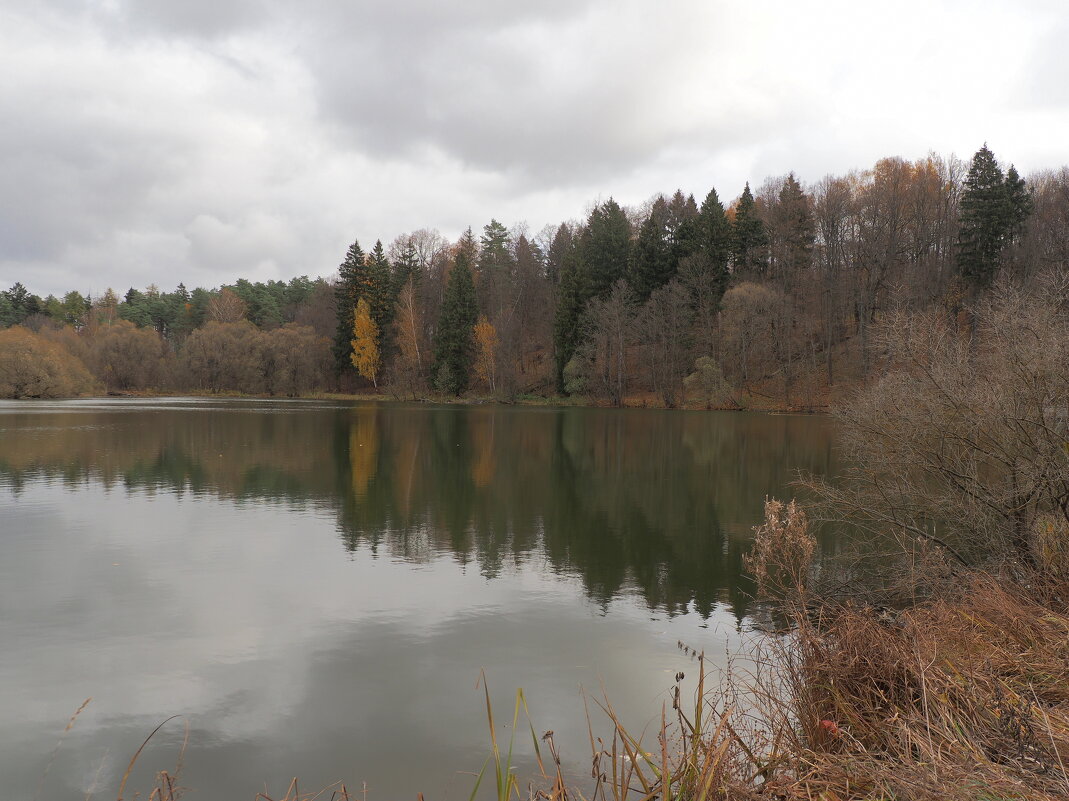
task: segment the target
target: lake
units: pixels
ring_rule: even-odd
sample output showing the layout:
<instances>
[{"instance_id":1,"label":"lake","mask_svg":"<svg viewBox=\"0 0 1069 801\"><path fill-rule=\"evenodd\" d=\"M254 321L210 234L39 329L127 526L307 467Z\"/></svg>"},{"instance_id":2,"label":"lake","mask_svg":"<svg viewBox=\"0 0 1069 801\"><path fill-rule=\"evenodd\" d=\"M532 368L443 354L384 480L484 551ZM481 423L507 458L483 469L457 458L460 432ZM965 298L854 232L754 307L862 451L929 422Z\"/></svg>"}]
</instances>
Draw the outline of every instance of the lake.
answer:
<instances>
[{"instance_id":1,"label":"lake","mask_svg":"<svg viewBox=\"0 0 1069 801\"><path fill-rule=\"evenodd\" d=\"M204 801L249 799L265 789L279 798L294 775L306 791L340 780L370 799L467 799L490 747L479 671L486 670L499 724L510 723L516 688L524 688L536 730L553 729L571 776L589 773L589 749L581 688L598 697L604 688L624 720L638 730L658 716L680 670L690 692L698 663L677 645L705 651L714 666L745 646L753 588L741 565L766 495L788 496L795 472L834 473L832 422L820 417L645 410L197 399L0 402L0 774L8 798L75 799L113 797L130 757L156 725L177 714L146 747L126 790L146 788L153 770L172 767L189 724L182 783ZM521 773L530 769L530 735L520 732ZM61 739L70 716L90 696L92 700Z\"/></svg>"}]
</instances>

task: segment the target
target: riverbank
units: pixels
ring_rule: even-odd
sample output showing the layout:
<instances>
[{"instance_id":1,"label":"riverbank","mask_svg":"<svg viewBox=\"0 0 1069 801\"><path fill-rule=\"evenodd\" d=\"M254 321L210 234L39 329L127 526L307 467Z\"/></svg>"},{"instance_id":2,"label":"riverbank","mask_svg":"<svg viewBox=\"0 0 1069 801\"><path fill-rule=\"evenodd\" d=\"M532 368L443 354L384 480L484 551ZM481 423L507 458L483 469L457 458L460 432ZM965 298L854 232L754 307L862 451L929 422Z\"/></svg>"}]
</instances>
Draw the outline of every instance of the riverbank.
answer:
<instances>
[{"instance_id":1,"label":"riverbank","mask_svg":"<svg viewBox=\"0 0 1069 801\"><path fill-rule=\"evenodd\" d=\"M720 405L706 405L691 403L669 408L652 395L634 395L626 397L618 408L600 400L586 397L563 396L519 395L512 399L503 399L494 395L468 394L460 396L432 394L406 395L377 392L344 393L340 392L312 392L289 396L244 393L235 391L208 392L204 391L171 392L163 391L126 391L75 396L82 398L104 397L113 398L170 398L179 397L228 399L323 400L351 402L402 402L450 405L484 405L553 407L652 409L667 410L671 408L686 411L742 411L795 414L826 414L830 407L825 404L812 406L777 403L774 399L757 396L746 401Z\"/></svg>"}]
</instances>

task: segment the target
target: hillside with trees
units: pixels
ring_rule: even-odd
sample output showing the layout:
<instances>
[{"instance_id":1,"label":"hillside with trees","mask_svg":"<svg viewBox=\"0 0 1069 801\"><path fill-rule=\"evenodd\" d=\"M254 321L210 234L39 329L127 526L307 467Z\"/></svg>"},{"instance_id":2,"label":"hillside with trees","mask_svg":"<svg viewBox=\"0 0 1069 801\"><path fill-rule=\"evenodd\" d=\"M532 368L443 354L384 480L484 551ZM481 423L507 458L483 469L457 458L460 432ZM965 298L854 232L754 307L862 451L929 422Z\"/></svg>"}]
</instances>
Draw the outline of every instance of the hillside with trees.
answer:
<instances>
[{"instance_id":1,"label":"hillside with trees","mask_svg":"<svg viewBox=\"0 0 1069 801\"><path fill-rule=\"evenodd\" d=\"M821 408L878 374L890 351L873 333L891 312L924 311L967 328L972 306L1001 284L1025 286L1050 269L1069 269L1069 167L1021 178L1012 165L1003 166L985 144L969 162L932 155L915 161L887 157L869 168L803 185L793 172L744 189L727 204L714 188L699 200L678 190L631 209L610 198L593 204L585 219L547 226L537 233L491 220L477 233L469 228L455 243L426 228L363 249L355 239L332 278L236 283L216 288L130 289L121 297L111 289L94 299L73 289L61 298L35 296L21 282L0 293L0 340L0 394L9 397L44 397L94 392L203 391L295 396L316 392L377 392L399 398L476 394L511 401L521 396L569 395L598 404L712 408Z\"/></svg>"}]
</instances>

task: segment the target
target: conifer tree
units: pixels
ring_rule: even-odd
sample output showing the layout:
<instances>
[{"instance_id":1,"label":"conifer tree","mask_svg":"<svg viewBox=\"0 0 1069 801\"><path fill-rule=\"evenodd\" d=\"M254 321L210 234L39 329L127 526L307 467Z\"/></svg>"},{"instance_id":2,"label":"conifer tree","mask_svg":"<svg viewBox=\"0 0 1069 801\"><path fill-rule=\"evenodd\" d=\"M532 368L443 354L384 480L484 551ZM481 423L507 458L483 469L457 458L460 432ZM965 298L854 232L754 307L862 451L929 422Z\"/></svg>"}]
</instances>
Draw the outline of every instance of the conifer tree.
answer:
<instances>
[{"instance_id":1,"label":"conifer tree","mask_svg":"<svg viewBox=\"0 0 1069 801\"><path fill-rule=\"evenodd\" d=\"M369 305L366 299L361 297L354 312L354 323L352 332L351 347L352 351L351 360L353 365L359 374L371 381L377 388L377 378L381 364L379 344L380 331L372 317Z\"/></svg>"},{"instance_id":2,"label":"conifer tree","mask_svg":"<svg viewBox=\"0 0 1069 801\"><path fill-rule=\"evenodd\" d=\"M383 362L387 361L392 350L392 341L390 335L396 310L396 302L399 289L380 239L367 258L368 285L365 294L369 306L371 318L375 323L378 333L377 345Z\"/></svg>"},{"instance_id":3,"label":"conifer tree","mask_svg":"<svg viewBox=\"0 0 1069 801\"><path fill-rule=\"evenodd\" d=\"M629 280L638 302L644 302L652 291L667 283L675 272L672 248L666 224L667 208L663 198L658 198L649 215L640 227L638 238L633 247Z\"/></svg>"},{"instance_id":4,"label":"conifer tree","mask_svg":"<svg viewBox=\"0 0 1069 801\"><path fill-rule=\"evenodd\" d=\"M718 298L722 296L727 287L729 275L728 268L732 243L732 228L715 188L710 190L702 204L695 227L695 250L708 260L710 271L713 277Z\"/></svg>"},{"instance_id":5,"label":"conifer tree","mask_svg":"<svg viewBox=\"0 0 1069 801\"><path fill-rule=\"evenodd\" d=\"M434 339L434 375L438 390L459 396L469 386L474 350L474 329L479 313L472 274L467 254L459 249L444 292L440 318Z\"/></svg>"},{"instance_id":6,"label":"conifer tree","mask_svg":"<svg viewBox=\"0 0 1069 801\"><path fill-rule=\"evenodd\" d=\"M554 318L553 336L557 392L564 394L565 390L564 368L575 354L578 342L580 322L585 294L578 258L576 240L572 239L566 249L562 246L558 255L560 259L560 279L557 302Z\"/></svg>"},{"instance_id":7,"label":"conifer tree","mask_svg":"<svg viewBox=\"0 0 1069 801\"><path fill-rule=\"evenodd\" d=\"M748 181L736 208L733 230L733 258L736 272L741 271L761 272L765 267L764 249L768 243L768 236L762 221L757 214L756 206Z\"/></svg>"},{"instance_id":8,"label":"conifer tree","mask_svg":"<svg viewBox=\"0 0 1069 801\"><path fill-rule=\"evenodd\" d=\"M344 260L339 267L339 279L335 289L338 318L337 329L332 349L335 360L335 369L339 374L352 367L351 357L352 351L351 343L355 309L360 298L366 294L369 284L369 275L366 257L357 240L349 246Z\"/></svg>"},{"instance_id":9,"label":"conifer tree","mask_svg":"<svg viewBox=\"0 0 1069 801\"><path fill-rule=\"evenodd\" d=\"M1017 172L1012 163L1006 173L1005 184L1008 205L1009 221L1008 236L1011 243L1019 240L1023 233L1025 223L1034 209L1034 200L1026 185L1025 181Z\"/></svg>"},{"instance_id":10,"label":"conifer tree","mask_svg":"<svg viewBox=\"0 0 1069 801\"><path fill-rule=\"evenodd\" d=\"M585 289L590 293L587 297L600 297L608 295L614 283L625 276L629 260L631 231L630 224L622 208L611 198L593 209L580 238L580 257L584 274Z\"/></svg>"},{"instance_id":11,"label":"conifer tree","mask_svg":"<svg viewBox=\"0 0 1069 801\"><path fill-rule=\"evenodd\" d=\"M960 224L957 254L957 264L964 278L977 287L988 286L998 272L1001 253L1011 226L1011 214L1007 188L1002 171L986 143L974 156L967 175L960 205Z\"/></svg>"}]
</instances>

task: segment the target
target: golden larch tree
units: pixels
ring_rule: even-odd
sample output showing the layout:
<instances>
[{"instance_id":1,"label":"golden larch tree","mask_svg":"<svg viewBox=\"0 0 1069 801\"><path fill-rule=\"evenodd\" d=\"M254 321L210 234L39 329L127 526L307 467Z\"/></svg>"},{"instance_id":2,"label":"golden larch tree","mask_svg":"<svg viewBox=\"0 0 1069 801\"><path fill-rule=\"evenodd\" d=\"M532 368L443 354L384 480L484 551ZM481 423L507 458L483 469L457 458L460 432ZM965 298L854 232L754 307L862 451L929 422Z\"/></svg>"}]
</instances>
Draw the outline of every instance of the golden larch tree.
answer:
<instances>
[{"instance_id":1,"label":"golden larch tree","mask_svg":"<svg viewBox=\"0 0 1069 801\"><path fill-rule=\"evenodd\" d=\"M373 385L377 388L377 378L380 366L380 355L378 343L379 332L377 324L371 317L369 305L364 298L360 298L354 311L354 318L351 361L360 375L372 381Z\"/></svg>"},{"instance_id":2,"label":"golden larch tree","mask_svg":"<svg viewBox=\"0 0 1069 801\"><path fill-rule=\"evenodd\" d=\"M476 372L479 378L487 383L491 392L496 392L496 352L499 341L495 327L489 321L485 315L480 316L474 328L476 350L475 365Z\"/></svg>"}]
</instances>

